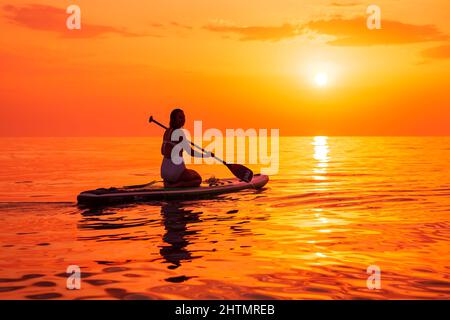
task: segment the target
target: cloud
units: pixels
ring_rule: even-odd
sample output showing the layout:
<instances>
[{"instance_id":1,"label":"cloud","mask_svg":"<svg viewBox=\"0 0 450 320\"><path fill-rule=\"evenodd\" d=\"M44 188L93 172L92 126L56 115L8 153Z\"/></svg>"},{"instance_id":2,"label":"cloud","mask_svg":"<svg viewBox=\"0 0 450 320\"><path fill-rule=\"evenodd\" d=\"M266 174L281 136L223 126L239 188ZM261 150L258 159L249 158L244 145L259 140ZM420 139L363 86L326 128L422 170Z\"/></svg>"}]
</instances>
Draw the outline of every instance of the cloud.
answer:
<instances>
[{"instance_id":1,"label":"cloud","mask_svg":"<svg viewBox=\"0 0 450 320\"><path fill-rule=\"evenodd\" d=\"M184 29L190 30L194 29L194 27L189 25L183 24L175 21L171 21L170 23L165 24L157 22L153 22L149 24L152 28L164 29L168 29L170 27Z\"/></svg>"},{"instance_id":2,"label":"cloud","mask_svg":"<svg viewBox=\"0 0 450 320\"><path fill-rule=\"evenodd\" d=\"M228 24L221 22L213 24L209 24L203 28L213 32L224 33L234 33L240 35L240 41L250 41L254 40L265 41L279 41L284 39L296 37L301 34L301 30L299 30L297 26L290 24L286 24L279 26L240 26Z\"/></svg>"},{"instance_id":3,"label":"cloud","mask_svg":"<svg viewBox=\"0 0 450 320\"><path fill-rule=\"evenodd\" d=\"M422 55L424 58L433 59L449 59L450 57L450 44L446 44L444 45L443 45L427 49L423 51L422 50Z\"/></svg>"},{"instance_id":4,"label":"cloud","mask_svg":"<svg viewBox=\"0 0 450 320\"><path fill-rule=\"evenodd\" d=\"M190 30L194 28L193 27L188 25L186 25L173 21L169 24L172 26L176 27Z\"/></svg>"},{"instance_id":5,"label":"cloud","mask_svg":"<svg viewBox=\"0 0 450 320\"><path fill-rule=\"evenodd\" d=\"M347 3L342 3L334 2L330 4L330 6L337 7L349 7L358 6L362 4L360 3L355 2Z\"/></svg>"},{"instance_id":6,"label":"cloud","mask_svg":"<svg viewBox=\"0 0 450 320\"><path fill-rule=\"evenodd\" d=\"M153 22L155 23L151 23L150 26L154 28L161 28L161 29L165 28L164 24L160 23L159 23Z\"/></svg>"},{"instance_id":7,"label":"cloud","mask_svg":"<svg viewBox=\"0 0 450 320\"><path fill-rule=\"evenodd\" d=\"M66 13L66 9L45 5L35 4L31 4L26 6L4 5L2 8L6 15L7 20L12 23L34 30L46 31L60 34L62 37L85 38L91 38L100 37L107 34L115 34L127 37L145 36L142 34L138 34L130 32L124 29L121 29L109 26L90 24L82 21L81 30L71 30L67 29L66 24L67 18L70 16Z\"/></svg>"},{"instance_id":8,"label":"cloud","mask_svg":"<svg viewBox=\"0 0 450 320\"><path fill-rule=\"evenodd\" d=\"M366 17L359 17L348 19L341 17L334 17L329 19L316 20L307 22L302 24L284 24L280 26L241 26L223 22L214 23L206 26L203 28L213 32L239 35L241 41L279 41L304 35L308 35L311 38L317 37L318 38L324 35L328 36L327 44L335 46L362 46L385 45L395 45L426 42L431 41L442 41L448 39L448 36L442 33L433 25L414 25L391 20L382 20L381 26L381 30L368 30Z\"/></svg>"},{"instance_id":9,"label":"cloud","mask_svg":"<svg viewBox=\"0 0 450 320\"><path fill-rule=\"evenodd\" d=\"M351 19L336 18L327 20L317 20L306 23L304 27L318 34L323 34L335 37L335 39L327 41L328 44L336 46L361 46L384 45L392 45L416 43L431 41L440 41L448 39L448 36L442 33L433 25L414 25L391 20L382 20L380 30L369 30L366 25L366 17L359 17Z\"/></svg>"}]
</instances>

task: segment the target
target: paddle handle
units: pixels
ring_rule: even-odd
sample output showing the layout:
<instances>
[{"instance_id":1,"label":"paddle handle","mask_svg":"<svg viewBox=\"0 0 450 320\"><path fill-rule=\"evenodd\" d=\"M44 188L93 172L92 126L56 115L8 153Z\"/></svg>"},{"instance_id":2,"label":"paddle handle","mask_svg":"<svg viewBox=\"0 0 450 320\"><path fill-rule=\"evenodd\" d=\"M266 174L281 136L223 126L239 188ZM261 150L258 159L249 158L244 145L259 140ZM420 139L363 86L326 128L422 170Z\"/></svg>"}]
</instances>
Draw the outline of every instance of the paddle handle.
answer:
<instances>
[{"instance_id":1,"label":"paddle handle","mask_svg":"<svg viewBox=\"0 0 450 320\"><path fill-rule=\"evenodd\" d=\"M167 130L168 128L168 127L162 124L153 118L153 116L150 116L149 121L149 123L151 123L153 122L159 126ZM206 153L209 151L207 151L201 147L194 143L190 141L188 141L191 145L201 150L202 150L202 152ZM226 165L228 165L225 161L221 159L214 155L214 158L220 162Z\"/></svg>"}]
</instances>

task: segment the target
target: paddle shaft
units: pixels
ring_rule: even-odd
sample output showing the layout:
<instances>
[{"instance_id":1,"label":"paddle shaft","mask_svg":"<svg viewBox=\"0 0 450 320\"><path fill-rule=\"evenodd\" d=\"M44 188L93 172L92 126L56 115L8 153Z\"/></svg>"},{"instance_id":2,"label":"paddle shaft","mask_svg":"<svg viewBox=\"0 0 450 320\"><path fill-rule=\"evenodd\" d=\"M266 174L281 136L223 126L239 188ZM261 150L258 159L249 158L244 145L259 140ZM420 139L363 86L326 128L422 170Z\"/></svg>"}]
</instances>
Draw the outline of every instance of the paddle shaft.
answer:
<instances>
[{"instance_id":1,"label":"paddle shaft","mask_svg":"<svg viewBox=\"0 0 450 320\"><path fill-rule=\"evenodd\" d=\"M168 128L168 127L162 124L153 118L153 116L151 116L149 120L150 123L153 122L159 126L167 130ZM201 150L202 150L203 153L207 153L207 151L201 147L194 143L188 140L189 143L193 146ZM225 165L228 165L225 161L221 159L214 155L214 158Z\"/></svg>"}]
</instances>

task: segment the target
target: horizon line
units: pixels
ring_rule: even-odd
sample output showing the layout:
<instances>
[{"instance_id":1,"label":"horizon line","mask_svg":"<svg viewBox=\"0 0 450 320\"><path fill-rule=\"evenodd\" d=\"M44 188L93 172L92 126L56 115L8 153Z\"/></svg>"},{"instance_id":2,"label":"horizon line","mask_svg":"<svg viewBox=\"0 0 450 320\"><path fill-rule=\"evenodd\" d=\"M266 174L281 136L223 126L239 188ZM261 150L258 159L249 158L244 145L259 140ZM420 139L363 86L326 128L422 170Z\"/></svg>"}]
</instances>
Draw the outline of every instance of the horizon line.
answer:
<instances>
[{"instance_id":1,"label":"horizon line","mask_svg":"<svg viewBox=\"0 0 450 320\"><path fill-rule=\"evenodd\" d=\"M0 139L5 138L5 139L22 138L147 138L160 137L163 135L126 135L122 136L106 135L86 135L68 136L64 135L52 136L41 135L37 136L27 136L0 136ZM323 134L309 135L281 135L278 137L341 137L450 137L450 133L448 134L440 134L436 135L432 134L426 135L400 134L390 135L388 134L384 135L380 134L372 135L350 135L346 134L330 135ZM193 136L196 137L202 137L200 136ZM227 138L224 135L223 138Z\"/></svg>"}]
</instances>

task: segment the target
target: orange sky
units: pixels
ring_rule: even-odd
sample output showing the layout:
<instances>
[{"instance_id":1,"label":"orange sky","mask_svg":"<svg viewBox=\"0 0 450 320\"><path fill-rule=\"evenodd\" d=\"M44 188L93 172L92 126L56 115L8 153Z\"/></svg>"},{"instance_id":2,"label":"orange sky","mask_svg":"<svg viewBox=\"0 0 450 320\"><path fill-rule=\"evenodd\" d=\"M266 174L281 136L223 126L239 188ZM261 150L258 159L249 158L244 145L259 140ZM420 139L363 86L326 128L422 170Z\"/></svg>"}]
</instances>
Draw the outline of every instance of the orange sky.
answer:
<instances>
[{"instance_id":1,"label":"orange sky","mask_svg":"<svg viewBox=\"0 0 450 320\"><path fill-rule=\"evenodd\" d=\"M450 80L450 0L349 1L290 1L271 0L249 1L219 0L215 1L199 0L144 1L132 0L38 1L0 0L0 136L127 136L160 134L161 130L146 123L150 113L166 124L171 109L177 105L185 109L188 122L204 120L203 128L279 128L282 135L450 135L450 98L448 93ZM79 4L82 15L82 31L67 31L65 9L71 4ZM366 27L366 7L374 2L382 9L382 30L369 31ZM329 84L320 88L313 80L318 73L326 73Z\"/></svg>"}]
</instances>

